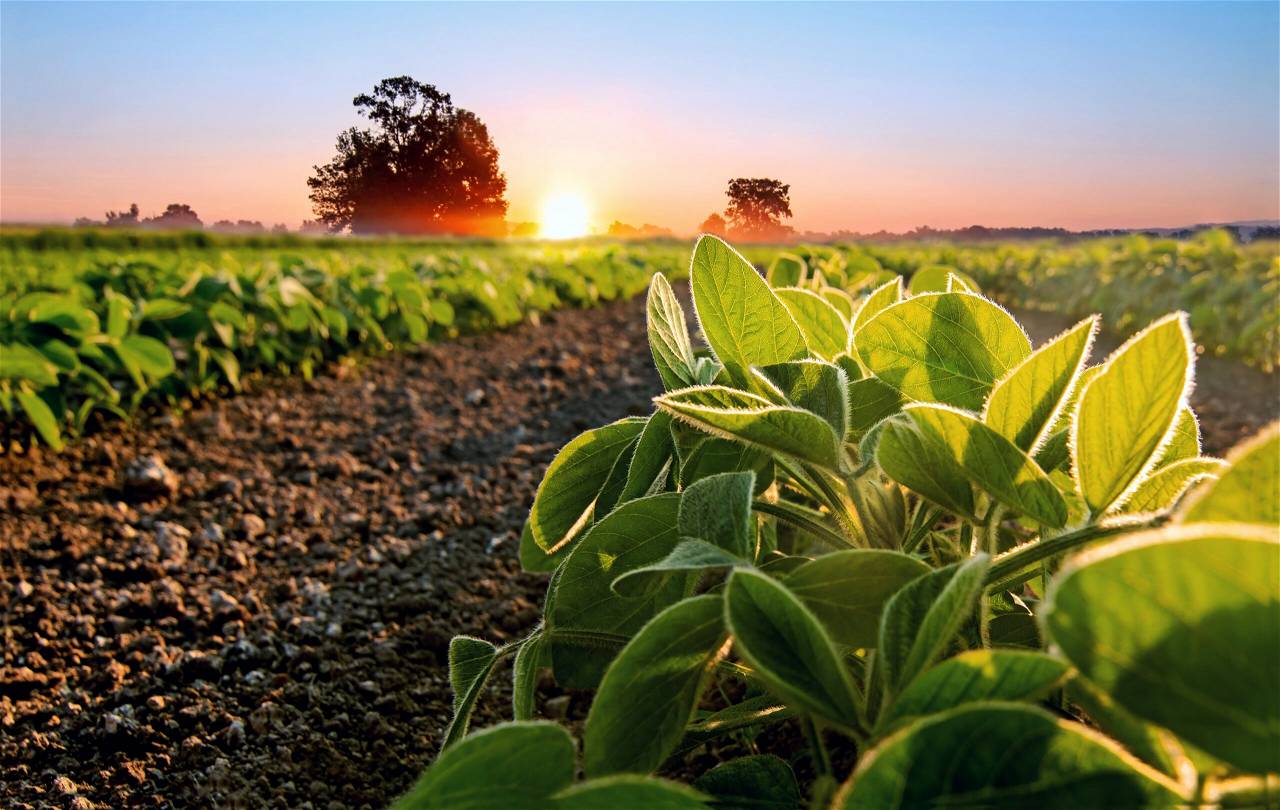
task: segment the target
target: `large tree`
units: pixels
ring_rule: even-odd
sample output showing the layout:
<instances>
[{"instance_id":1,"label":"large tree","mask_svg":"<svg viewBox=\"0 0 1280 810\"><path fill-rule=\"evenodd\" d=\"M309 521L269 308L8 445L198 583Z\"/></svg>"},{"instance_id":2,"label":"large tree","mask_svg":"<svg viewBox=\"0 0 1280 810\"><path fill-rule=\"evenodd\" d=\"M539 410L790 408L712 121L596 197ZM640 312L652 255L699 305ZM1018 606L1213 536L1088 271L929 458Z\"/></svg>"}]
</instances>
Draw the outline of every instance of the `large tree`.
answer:
<instances>
[{"instance_id":1,"label":"large tree","mask_svg":"<svg viewBox=\"0 0 1280 810\"><path fill-rule=\"evenodd\" d=\"M498 167L498 152L484 124L471 112L454 106L449 95L404 75L380 81L371 94L357 95L352 103L373 126L348 129L338 135L336 157L324 166L316 166L308 184L315 214L332 232L348 228L354 233L433 233L495 235L505 234L506 180Z\"/></svg>"},{"instance_id":2,"label":"large tree","mask_svg":"<svg viewBox=\"0 0 1280 810\"><path fill-rule=\"evenodd\" d=\"M782 224L782 217L791 217L789 194L790 186L774 179L764 178L736 178L729 182L727 193L730 201L726 211L730 235L740 239L766 240L783 238L791 233L791 228Z\"/></svg>"}]
</instances>

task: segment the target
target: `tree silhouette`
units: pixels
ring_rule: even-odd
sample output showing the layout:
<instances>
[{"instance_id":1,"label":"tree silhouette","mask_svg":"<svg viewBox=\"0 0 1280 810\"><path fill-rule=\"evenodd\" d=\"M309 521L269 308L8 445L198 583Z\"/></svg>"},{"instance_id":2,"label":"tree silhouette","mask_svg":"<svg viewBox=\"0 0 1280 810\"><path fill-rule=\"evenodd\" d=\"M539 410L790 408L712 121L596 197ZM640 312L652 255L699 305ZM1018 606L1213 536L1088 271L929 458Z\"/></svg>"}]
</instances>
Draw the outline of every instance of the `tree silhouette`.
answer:
<instances>
[{"instance_id":1,"label":"tree silhouette","mask_svg":"<svg viewBox=\"0 0 1280 810\"><path fill-rule=\"evenodd\" d=\"M762 178L736 178L729 182L727 193L730 201L726 213L730 226L730 234L739 239L764 240L783 238L791 233L791 228L781 223L781 217L792 217L789 201L789 185L774 179Z\"/></svg>"},{"instance_id":2,"label":"tree silhouette","mask_svg":"<svg viewBox=\"0 0 1280 810\"><path fill-rule=\"evenodd\" d=\"M471 112L454 106L449 95L405 75L380 81L371 93L356 96L352 104L374 125L367 129L352 128L338 134L335 158L323 166L316 166L308 184L315 214L332 232L348 228L354 233L435 233L504 235L506 178L498 169L498 152L484 124Z\"/></svg>"},{"instance_id":3,"label":"tree silhouette","mask_svg":"<svg viewBox=\"0 0 1280 810\"><path fill-rule=\"evenodd\" d=\"M167 206L164 212L155 217L144 219L141 223L144 227L169 230L188 229L201 229L204 225L194 210L187 204L172 203ZM136 205L132 209L136 213ZM107 218L110 220L110 213Z\"/></svg>"},{"instance_id":4,"label":"tree silhouette","mask_svg":"<svg viewBox=\"0 0 1280 810\"><path fill-rule=\"evenodd\" d=\"M139 224L139 206L134 202L127 211L118 212L114 211L107 211L105 215L105 224L109 227L137 227Z\"/></svg>"},{"instance_id":5,"label":"tree silhouette","mask_svg":"<svg viewBox=\"0 0 1280 810\"><path fill-rule=\"evenodd\" d=\"M727 224L724 218L720 214L712 212L701 224L697 230L701 233L706 233L721 237L727 236Z\"/></svg>"}]
</instances>

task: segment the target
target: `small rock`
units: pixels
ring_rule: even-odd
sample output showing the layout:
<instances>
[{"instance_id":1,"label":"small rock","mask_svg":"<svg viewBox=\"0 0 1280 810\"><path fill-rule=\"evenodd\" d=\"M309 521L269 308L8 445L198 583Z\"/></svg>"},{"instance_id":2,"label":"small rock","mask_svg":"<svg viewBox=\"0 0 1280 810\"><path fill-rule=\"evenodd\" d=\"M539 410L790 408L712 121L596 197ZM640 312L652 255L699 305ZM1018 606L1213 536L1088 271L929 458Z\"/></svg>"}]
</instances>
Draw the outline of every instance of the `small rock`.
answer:
<instances>
[{"instance_id":1,"label":"small rock","mask_svg":"<svg viewBox=\"0 0 1280 810\"><path fill-rule=\"evenodd\" d=\"M20 599L25 599L31 596L34 592L34 586L25 580L20 580L15 587L15 592Z\"/></svg>"},{"instance_id":2,"label":"small rock","mask_svg":"<svg viewBox=\"0 0 1280 810\"><path fill-rule=\"evenodd\" d=\"M166 704L165 697L158 695L152 695L145 701L148 708L154 711L162 711Z\"/></svg>"},{"instance_id":3,"label":"small rock","mask_svg":"<svg viewBox=\"0 0 1280 810\"><path fill-rule=\"evenodd\" d=\"M206 521L200 534L200 538L203 543L214 545L221 544L225 538L225 534L221 526L211 521Z\"/></svg>"},{"instance_id":4,"label":"small rock","mask_svg":"<svg viewBox=\"0 0 1280 810\"><path fill-rule=\"evenodd\" d=\"M233 619L238 618L243 619L248 617L248 613L236 598L221 589L214 589L210 595L210 606L216 619Z\"/></svg>"},{"instance_id":5,"label":"small rock","mask_svg":"<svg viewBox=\"0 0 1280 810\"><path fill-rule=\"evenodd\" d=\"M480 388L476 388L466 393L464 400L468 406L476 406L482 403L485 399L486 395L484 390Z\"/></svg>"},{"instance_id":6,"label":"small rock","mask_svg":"<svg viewBox=\"0 0 1280 810\"><path fill-rule=\"evenodd\" d=\"M179 488L179 477L166 466L161 458L155 454L136 458L125 468L123 476L123 488L126 496L134 500L145 501L163 497L172 497Z\"/></svg>"},{"instance_id":7,"label":"small rock","mask_svg":"<svg viewBox=\"0 0 1280 810\"><path fill-rule=\"evenodd\" d=\"M238 747L244 743L246 737L245 724L239 719L231 721L224 732L224 739L228 747L233 748Z\"/></svg>"},{"instance_id":8,"label":"small rock","mask_svg":"<svg viewBox=\"0 0 1280 810\"><path fill-rule=\"evenodd\" d=\"M54 791L63 796L70 796L77 793L78 789L74 781L65 776L57 776L53 781L53 787Z\"/></svg>"},{"instance_id":9,"label":"small rock","mask_svg":"<svg viewBox=\"0 0 1280 810\"><path fill-rule=\"evenodd\" d=\"M156 543L159 549L164 563L169 566L180 567L185 564L188 558L189 548L188 541L191 535L187 529L177 524L166 522L157 522L155 526Z\"/></svg>"},{"instance_id":10,"label":"small rock","mask_svg":"<svg viewBox=\"0 0 1280 810\"><path fill-rule=\"evenodd\" d=\"M240 528L241 532L246 538L251 540L261 536L266 532L266 525L264 520L259 516L252 514L247 514L242 517L240 524Z\"/></svg>"},{"instance_id":11,"label":"small rock","mask_svg":"<svg viewBox=\"0 0 1280 810\"><path fill-rule=\"evenodd\" d=\"M545 703L545 713L549 718L561 720L567 717L570 700L570 695L561 695L548 699Z\"/></svg>"}]
</instances>

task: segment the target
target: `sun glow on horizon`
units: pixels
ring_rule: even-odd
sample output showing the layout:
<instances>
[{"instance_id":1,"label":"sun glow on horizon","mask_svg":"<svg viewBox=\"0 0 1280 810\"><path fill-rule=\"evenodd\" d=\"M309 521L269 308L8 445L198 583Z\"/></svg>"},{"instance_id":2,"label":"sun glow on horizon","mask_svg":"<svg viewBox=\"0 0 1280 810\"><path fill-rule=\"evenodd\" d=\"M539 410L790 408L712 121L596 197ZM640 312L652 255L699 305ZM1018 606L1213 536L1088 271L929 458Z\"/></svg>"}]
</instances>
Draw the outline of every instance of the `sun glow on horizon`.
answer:
<instances>
[{"instance_id":1,"label":"sun glow on horizon","mask_svg":"<svg viewBox=\"0 0 1280 810\"><path fill-rule=\"evenodd\" d=\"M558 192L550 195L544 199L541 205L538 227L539 238L547 239L570 239L585 236L590 233L590 206L582 195L570 192Z\"/></svg>"}]
</instances>

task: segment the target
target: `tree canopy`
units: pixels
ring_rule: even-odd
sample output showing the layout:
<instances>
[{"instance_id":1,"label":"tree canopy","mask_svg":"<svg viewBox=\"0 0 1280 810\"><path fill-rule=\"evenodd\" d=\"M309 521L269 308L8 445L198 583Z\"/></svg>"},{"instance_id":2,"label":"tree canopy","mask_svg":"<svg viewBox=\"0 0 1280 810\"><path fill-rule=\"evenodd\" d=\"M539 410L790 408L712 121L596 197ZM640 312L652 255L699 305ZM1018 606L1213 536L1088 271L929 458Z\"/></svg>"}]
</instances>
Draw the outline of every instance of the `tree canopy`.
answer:
<instances>
[{"instance_id":1,"label":"tree canopy","mask_svg":"<svg viewBox=\"0 0 1280 810\"><path fill-rule=\"evenodd\" d=\"M789 197L790 186L775 179L763 178L735 178L729 182L727 193L730 201L725 214L729 223L729 233L732 238L754 240L768 240L784 238L790 234L792 229L782 224L781 219L792 216Z\"/></svg>"},{"instance_id":2,"label":"tree canopy","mask_svg":"<svg viewBox=\"0 0 1280 810\"><path fill-rule=\"evenodd\" d=\"M380 81L371 94L356 95L352 103L373 126L364 129L352 127L338 135L335 156L329 163L314 167L314 174L307 180L315 214L332 232L348 228L354 233L385 233L502 235L505 231L506 180L498 167L498 152L483 122L476 115L453 105L450 95L405 75Z\"/></svg>"}]
</instances>

